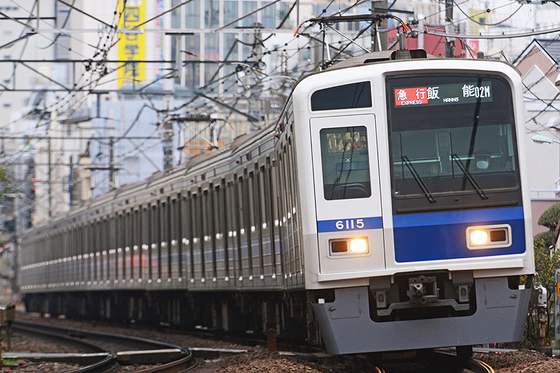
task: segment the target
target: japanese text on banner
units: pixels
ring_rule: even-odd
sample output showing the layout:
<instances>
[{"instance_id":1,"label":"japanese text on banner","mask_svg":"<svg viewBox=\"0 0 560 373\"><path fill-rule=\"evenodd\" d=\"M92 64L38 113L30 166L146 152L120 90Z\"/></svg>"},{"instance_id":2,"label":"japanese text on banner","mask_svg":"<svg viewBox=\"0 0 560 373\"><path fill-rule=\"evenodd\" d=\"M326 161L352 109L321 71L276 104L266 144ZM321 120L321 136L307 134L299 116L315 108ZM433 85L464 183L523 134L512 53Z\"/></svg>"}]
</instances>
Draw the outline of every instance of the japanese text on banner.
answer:
<instances>
[{"instance_id":1,"label":"japanese text on banner","mask_svg":"<svg viewBox=\"0 0 560 373\"><path fill-rule=\"evenodd\" d=\"M141 61L145 60L145 35L142 31L144 27L143 25L131 32L118 34L120 38L118 51L119 55L118 60L132 61L119 69L119 88L128 85L137 84L145 80L145 64L135 61ZM127 0L119 26L119 29L131 30L138 25L145 21L145 7L144 0ZM124 0L119 0L121 10L124 5Z\"/></svg>"}]
</instances>

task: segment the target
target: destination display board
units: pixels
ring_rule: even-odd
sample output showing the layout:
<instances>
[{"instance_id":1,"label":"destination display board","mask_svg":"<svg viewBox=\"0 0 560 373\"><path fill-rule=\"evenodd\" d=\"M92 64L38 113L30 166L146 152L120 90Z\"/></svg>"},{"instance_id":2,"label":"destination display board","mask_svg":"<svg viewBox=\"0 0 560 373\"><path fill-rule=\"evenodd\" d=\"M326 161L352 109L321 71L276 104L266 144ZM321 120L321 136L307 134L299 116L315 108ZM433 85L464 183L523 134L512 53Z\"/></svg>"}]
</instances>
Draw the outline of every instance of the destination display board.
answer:
<instances>
[{"instance_id":1,"label":"destination display board","mask_svg":"<svg viewBox=\"0 0 560 373\"><path fill-rule=\"evenodd\" d=\"M493 99L491 81L485 82L462 83L456 84L445 84L434 86L412 87L403 87L394 89L395 101L395 107L399 108L417 106L428 106L458 104L464 104L478 102L491 102Z\"/></svg>"}]
</instances>

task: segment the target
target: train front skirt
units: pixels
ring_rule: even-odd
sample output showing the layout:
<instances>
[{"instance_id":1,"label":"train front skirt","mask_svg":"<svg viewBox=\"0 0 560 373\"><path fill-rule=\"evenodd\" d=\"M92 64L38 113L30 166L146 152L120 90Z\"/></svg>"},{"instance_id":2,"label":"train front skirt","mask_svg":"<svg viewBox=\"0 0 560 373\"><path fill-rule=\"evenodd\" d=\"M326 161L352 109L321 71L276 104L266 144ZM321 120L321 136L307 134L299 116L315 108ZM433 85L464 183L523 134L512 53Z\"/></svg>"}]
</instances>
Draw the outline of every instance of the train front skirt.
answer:
<instances>
[{"instance_id":1,"label":"train front skirt","mask_svg":"<svg viewBox=\"0 0 560 373\"><path fill-rule=\"evenodd\" d=\"M523 335L524 321L531 293L531 289L509 289L507 277L475 279L477 309L474 314L466 316L380 322L376 322L370 317L368 287L359 287L336 289L334 302L314 303L313 308L319 324L329 354L344 354L432 348L446 346L468 346L476 344L496 343L520 341Z\"/></svg>"}]
</instances>

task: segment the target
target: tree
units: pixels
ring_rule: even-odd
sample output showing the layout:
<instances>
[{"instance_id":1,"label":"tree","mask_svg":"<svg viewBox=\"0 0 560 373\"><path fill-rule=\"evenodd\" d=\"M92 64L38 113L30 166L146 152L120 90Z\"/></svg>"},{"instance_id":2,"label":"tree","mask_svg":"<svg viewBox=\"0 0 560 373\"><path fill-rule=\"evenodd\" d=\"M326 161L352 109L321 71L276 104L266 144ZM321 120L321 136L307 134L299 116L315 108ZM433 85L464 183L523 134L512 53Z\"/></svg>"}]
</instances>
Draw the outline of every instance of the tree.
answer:
<instances>
[{"instance_id":1,"label":"tree","mask_svg":"<svg viewBox=\"0 0 560 373\"><path fill-rule=\"evenodd\" d=\"M13 183L10 177L10 171L0 166L0 205L5 208L6 202L8 197L18 192ZM10 209L5 209L1 209L3 214L10 213ZM5 242L0 239L0 247L4 246ZM4 232L4 227L0 227L0 232ZM13 210L13 207L10 208Z\"/></svg>"},{"instance_id":2,"label":"tree","mask_svg":"<svg viewBox=\"0 0 560 373\"><path fill-rule=\"evenodd\" d=\"M6 194L13 193L17 192L15 188L14 188L12 180L9 177L9 171L3 167L0 167L0 205L4 202Z\"/></svg>"},{"instance_id":3,"label":"tree","mask_svg":"<svg viewBox=\"0 0 560 373\"><path fill-rule=\"evenodd\" d=\"M554 338L554 330L551 323L554 319L554 295L556 291L555 271L559 267L560 259L560 252L556 250L550 250L550 246L541 239L535 238L534 242L535 258L536 274L533 280L533 288L543 286L547 292L546 306L539 309L537 296L537 292L533 291L529 306L528 316L524 340L525 346L536 346L539 335L539 311L545 313L547 321L546 326L546 336L545 341L548 342Z\"/></svg>"},{"instance_id":4,"label":"tree","mask_svg":"<svg viewBox=\"0 0 560 373\"><path fill-rule=\"evenodd\" d=\"M543 241L545 246L548 247L555 245L554 239L556 236L558 227L558 223L560 219L560 203L556 203L547 209L539 218L536 223L549 229L547 232L540 233L535 236L534 242L539 241Z\"/></svg>"},{"instance_id":5,"label":"tree","mask_svg":"<svg viewBox=\"0 0 560 373\"><path fill-rule=\"evenodd\" d=\"M554 337L554 330L551 326L554 318L554 303L553 298L556 291L555 271L559 268L560 262L560 251L553 249L555 242L556 232L560 218L560 203L557 203L547 209L539 218L537 223L548 228L548 231L535 235L534 240L535 265L536 273L533 283L533 287L542 286L546 289L547 293L546 306L539 309L536 292L533 292L529 307L524 344L531 346L536 346L539 335L539 312L545 312L547 321L546 340L547 342Z\"/></svg>"},{"instance_id":6,"label":"tree","mask_svg":"<svg viewBox=\"0 0 560 373\"><path fill-rule=\"evenodd\" d=\"M537 222L540 225L546 227L551 231L555 231L557 226L560 219L560 203L556 203L547 209L539 218Z\"/></svg>"}]
</instances>

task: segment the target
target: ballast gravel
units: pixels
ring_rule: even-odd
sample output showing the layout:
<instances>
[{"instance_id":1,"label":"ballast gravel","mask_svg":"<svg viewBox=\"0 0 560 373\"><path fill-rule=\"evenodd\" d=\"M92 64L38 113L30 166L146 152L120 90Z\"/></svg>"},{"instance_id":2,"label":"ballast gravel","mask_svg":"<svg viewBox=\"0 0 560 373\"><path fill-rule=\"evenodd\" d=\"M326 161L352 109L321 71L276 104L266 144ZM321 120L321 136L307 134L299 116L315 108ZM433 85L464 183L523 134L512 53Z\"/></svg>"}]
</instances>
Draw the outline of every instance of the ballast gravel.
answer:
<instances>
[{"instance_id":1,"label":"ballast gravel","mask_svg":"<svg viewBox=\"0 0 560 373\"><path fill-rule=\"evenodd\" d=\"M18 319L34 322L42 322L70 328L93 330L103 332L131 335L165 342L185 347L240 349L248 352L214 360L200 360L198 368L193 372L200 373L289 373L293 372L312 373L343 372L352 370L342 365L326 367L273 353L261 347L248 347L224 341L203 338L167 331L109 326L90 322L82 322L62 319L50 319L31 314L18 313ZM523 350L496 354L474 354L473 358L480 360L490 365L496 373L560 373L560 359L548 357L539 352L531 350ZM21 352L79 352L69 347L64 345L14 334L12 341L12 351ZM12 373L63 373L79 368L74 365L55 363L40 363L20 362L20 367L11 369ZM145 366L123 366L119 372L136 372L149 368ZM2 345L8 344L4 338Z\"/></svg>"}]
</instances>

